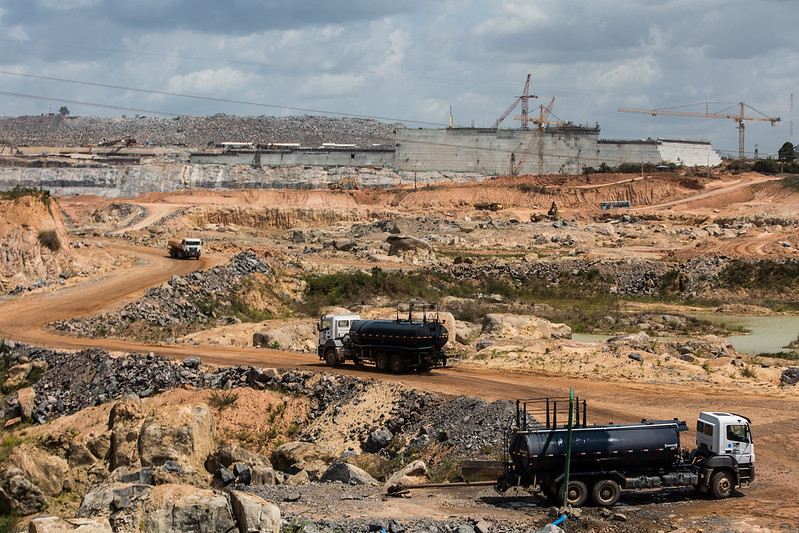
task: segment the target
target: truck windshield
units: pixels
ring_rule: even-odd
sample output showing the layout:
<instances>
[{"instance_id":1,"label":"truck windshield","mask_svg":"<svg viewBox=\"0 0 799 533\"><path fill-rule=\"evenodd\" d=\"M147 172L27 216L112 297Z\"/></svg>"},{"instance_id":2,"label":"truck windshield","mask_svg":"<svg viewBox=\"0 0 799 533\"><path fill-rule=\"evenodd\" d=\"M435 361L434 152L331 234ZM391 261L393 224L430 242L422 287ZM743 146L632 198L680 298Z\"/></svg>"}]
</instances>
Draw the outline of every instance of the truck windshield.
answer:
<instances>
[{"instance_id":1,"label":"truck windshield","mask_svg":"<svg viewBox=\"0 0 799 533\"><path fill-rule=\"evenodd\" d=\"M747 426L742 424L737 424L733 425L727 425L727 439L731 441L738 442L749 442L747 435Z\"/></svg>"},{"instance_id":2,"label":"truck windshield","mask_svg":"<svg viewBox=\"0 0 799 533\"><path fill-rule=\"evenodd\" d=\"M319 330L323 330L330 329L331 323L330 318L320 319Z\"/></svg>"}]
</instances>

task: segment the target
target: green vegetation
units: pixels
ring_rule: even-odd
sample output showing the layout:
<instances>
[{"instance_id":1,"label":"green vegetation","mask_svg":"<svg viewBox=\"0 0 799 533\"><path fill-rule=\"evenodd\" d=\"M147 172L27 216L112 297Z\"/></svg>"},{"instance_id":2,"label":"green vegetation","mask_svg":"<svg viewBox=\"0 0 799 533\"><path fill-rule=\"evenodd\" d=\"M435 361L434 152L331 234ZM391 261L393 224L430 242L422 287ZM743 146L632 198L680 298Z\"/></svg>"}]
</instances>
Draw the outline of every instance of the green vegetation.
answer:
<instances>
[{"instance_id":1,"label":"green vegetation","mask_svg":"<svg viewBox=\"0 0 799 533\"><path fill-rule=\"evenodd\" d=\"M41 201L45 205L49 206L51 196L49 191L44 189L23 187L16 186L9 191L0 192L0 198L6 200L14 200L26 196L30 196Z\"/></svg>"},{"instance_id":2,"label":"green vegetation","mask_svg":"<svg viewBox=\"0 0 799 533\"><path fill-rule=\"evenodd\" d=\"M220 411L236 403L239 395L233 391L212 391L208 400L210 405L215 408L220 410Z\"/></svg>"},{"instance_id":3,"label":"green vegetation","mask_svg":"<svg viewBox=\"0 0 799 533\"><path fill-rule=\"evenodd\" d=\"M766 353L759 353L757 357L764 357L784 359L790 361L799 361L799 351L780 351L782 352Z\"/></svg>"},{"instance_id":4,"label":"green vegetation","mask_svg":"<svg viewBox=\"0 0 799 533\"><path fill-rule=\"evenodd\" d=\"M61 247L61 243L55 230L40 230L37 236L39 244L43 247L48 249L53 252L59 251Z\"/></svg>"},{"instance_id":5,"label":"green vegetation","mask_svg":"<svg viewBox=\"0 0 799 533\"><path fill-rule=\"evenodd\" d=\"M21 519L17 514L12 512L7 514L0 514L0 533L11 533L16 531L19 523Z\"/></svg>"},{"instance_id":6,"label":"green vegetation","mask_svg":"<svg viewBox=\"0 0 799 533\"><path fill-rule=\"evenodd\" d=\"M742 288L785 292L799 289L799 262L792 260L777 261L773 260L762 260L755 262L740 260L733 260L718 274L719 286L723 288L736 289Z\"/></svg>"},{"instance_id":7,"label":"green vegetation","mask_svg":"<svg viewBox=\"0 0 799 533\"><path fill-rule=\"evenodd\" d=\"M781 179L780 182L784 187L796 190L799 190L799 173L793 175L787 176Z\"/></svg>"}]
</instances>

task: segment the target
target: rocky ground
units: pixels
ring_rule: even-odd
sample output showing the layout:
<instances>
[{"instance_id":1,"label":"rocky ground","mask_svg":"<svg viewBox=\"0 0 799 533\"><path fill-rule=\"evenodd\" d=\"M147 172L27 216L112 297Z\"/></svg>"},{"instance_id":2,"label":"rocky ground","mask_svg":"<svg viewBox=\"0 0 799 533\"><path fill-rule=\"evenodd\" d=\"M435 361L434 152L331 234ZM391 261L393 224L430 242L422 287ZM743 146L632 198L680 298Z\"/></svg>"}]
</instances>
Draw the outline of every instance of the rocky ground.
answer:
<instances>
[{"instance_id":1,"label":"rocky ground","mask_svg":"<svg viewBox=\"0 0 799 533\"><path fill-rule=\"evenodd\" d=\"M149 142L162 146L184 146L196 149L211 147L223 142L280 143L299 143L304 147L317 147L325 143L355 144L360 147L392 146L396 127L401 125L356 118L334 118L313 116L295 117L242 117L220 114L208 117L183 116L168 118L139 116L126 118L75 117L51 115L0 118L0 128L4 133L3 141L17 145L56 146L81 146L121 138L134 138L141 144Z\"/></svg>"}]
</instances>

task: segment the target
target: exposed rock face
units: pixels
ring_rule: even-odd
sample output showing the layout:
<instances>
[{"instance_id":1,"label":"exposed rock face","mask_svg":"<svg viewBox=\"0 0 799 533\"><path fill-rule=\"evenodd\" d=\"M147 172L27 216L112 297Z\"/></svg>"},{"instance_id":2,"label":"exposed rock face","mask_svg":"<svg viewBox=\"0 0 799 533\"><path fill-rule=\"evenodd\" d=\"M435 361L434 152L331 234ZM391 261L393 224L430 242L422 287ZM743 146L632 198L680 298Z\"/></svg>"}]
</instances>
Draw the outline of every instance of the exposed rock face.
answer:
<instances>
[{"instance_id":1,"label":"exposed rock face","mask_svg":"<svg viewBox=\"0 0 799 533\"><path fill-rule=\"evenodd\" d=\"M0 200L0 248L3 252L0 256L0 292L7 292L19 286L27 286L34 280L56 279L62 272L77 269L64 222L58 214L60 209L54 199L47 198L43 200L29 196L24 196L14 200Z\"/></svg>"},{"instance_id":2,"label":"exposed rock face","mask_svg":"<svg viewBox=\"0 0 799 533\"><path fill-rule=\"evenodd\" d=\"M522 339L541 339L562 338L571 338L571 329L562 324L554 325L555 332L553 336L553 324L546 320L535 316L526 316L489 314L484 317L482 328L482 334L484 338L502 338L512 340L516 342Z\"/></svg>"},{"instance_id":3,"label":"exposed rock face","mask_svg":"<svg viewBox=\"0 0 799 533\"><path fill-rule=\"evenodd\" d=\"M203 404L196 406L181 406L175 415L162 410L155 416L148 417L143 423L138 440L138 450L142 466L159 466L171 460L177 462L183 467L198 471L203 467L206 459L213 449L213 439L215 427L213 416L209 408Z\"/></svg>"},{"instance_id":4,"label":"exposed rock face","mask_svg":"<svg viewBox=\"0 0 799 533\"><path fill-rule=\"evenodd\" d=\"M108 518L103 517L83 518L74 518L67 520L56 517L38 517L31 520L28 531L31 533L114 533Z\"/></svg>"},{"instance_id":5,"label":"exposed rock face","mask_svg":"<svg viewBox=\"0 0 799 533\"><path fill-rule=\"evenodd\" d=\"M328 465L336 458L326 449L318 445L312 443L296 441L284 444L278 447L273 451L272 458L272 462L277 469L281 471L296 474L302 471L306 472L311 481L317 481L327 469Z\"/></svg>"},{"instance_id":6,"label":"exposed rock face","mask_svg":"<svg viewBox=\"0 0 799 533\"><path fill-rule=\"evenodd\" d=\"M27 479L40 488L43 493L48 496L55 496L61 493L65 475L68 470L68 464L64 459L50 455L44 451L31 445L23 444L13 450L9 458L9 464L21 470Z\"/></svg>"},{"instance_id":7,"label":"exposed rock face","mask_svg":"<svg viewBox=\"0 0 799 533\"><path fill-rule=\"evenodd\" d=\"M222 494L214 491L186 485L162 485L154 487L141 521L144 531L156 533L228 533L236 528L227 498Z\"/></svg>"},{"instance_id":8,"label":"exposed rock face","mask_svg":"<svg viewBox=\"0 0 799 533\"><path fill-rule=\"evenodd\" d=\"M783 371L781 375L781 383L791 386L793 386L799 383L799 367L792 367Z\"/></svg>"},{"instance_id":9,"label":"exposed rock face","mask_svg":"<svg viewBox=\"0 0 799 533\"><path fill-rule=\"evenodd\" d=\"M19 468L11 467L0 472L0 512L5 514L14 512L23 515L28 515L42 510L46 504L46 498L42 491L26 477L25 473Z\"/></svg>"}]
</instances>

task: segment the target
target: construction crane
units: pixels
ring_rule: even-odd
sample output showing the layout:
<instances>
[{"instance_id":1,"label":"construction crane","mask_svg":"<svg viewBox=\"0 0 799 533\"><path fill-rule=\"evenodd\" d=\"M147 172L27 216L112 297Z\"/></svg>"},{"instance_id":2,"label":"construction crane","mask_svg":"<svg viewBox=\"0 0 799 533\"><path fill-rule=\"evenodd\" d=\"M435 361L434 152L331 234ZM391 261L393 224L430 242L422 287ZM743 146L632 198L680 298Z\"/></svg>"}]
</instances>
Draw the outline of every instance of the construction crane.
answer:
<instances>
[{"instance_id":1,"label":"construction crane","mask_svg":"<svg viewBox=\"0 0 799 533\"><path fill-rule=\"evenodd\" d=\"M529 127L526 117L528 116L528 102L530 98L539 98L535 95L530 95L529 90L531 74L528 74L526 80L521 96L516 97L516 99L496 121L491 127L492 129L496 129L510 114L517 105L521 102L521 116L525 117L525 120L522 120L522 129L526 131Z\"/></svg>"},{"instance_id":2,"label":"construction crane","mask_svg":"<svg viewBox=\"0 0 799 533\"><path fill-rule=\"evenodd\" d=\"M516 116L515 119L527 123L531 122L537 126L537 128L532 129L521 144L523 148L518 159L515 153L511 154L510 175L517 175L522 170L536 143L538 140L538 175L543 174L543 132L544 124L567 125L570 123L549 121L548 119L555 101L554 96L546 107L540 106L539 118L531 118L528 116Z\"/></svg>"},{"instance_id":3,"label":"construction crane","mask_svg":"<svg viewBox=\"0 0 799 533\"><path fill-rule=\"evenodd\" d=\"M662 115L691 117L702 118L718 118L731 119L737 122L739 133L739 159L744 159L744 153L745 121L749 120L768 121L773 126L782 119L778 117L768 117L745 103L740 101L740 114L709 113L709 103L705 101L705 113L670 110L644 109L634 108L619 108L618 112L628 112L649 114L653 116ZM755 117L749 117L745 116L745 106L761 114L765 118Z\"/></svg>"}]
</instances>

